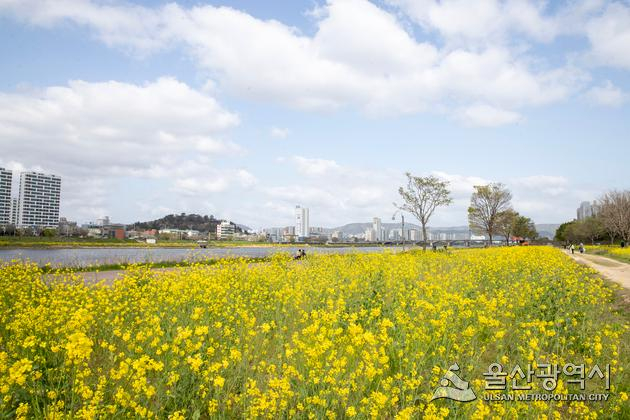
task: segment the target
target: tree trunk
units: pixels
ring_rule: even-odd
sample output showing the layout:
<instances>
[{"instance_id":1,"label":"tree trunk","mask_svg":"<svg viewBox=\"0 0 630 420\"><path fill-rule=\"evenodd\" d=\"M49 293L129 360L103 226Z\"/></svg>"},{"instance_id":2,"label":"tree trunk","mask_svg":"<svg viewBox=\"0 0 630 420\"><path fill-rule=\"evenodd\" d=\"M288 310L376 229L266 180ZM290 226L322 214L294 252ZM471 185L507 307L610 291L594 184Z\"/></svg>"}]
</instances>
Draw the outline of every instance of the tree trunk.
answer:
<instances>
[{"instance_id":1,"label":"tree trunk","mask_svg":"<svg viewBox=\"0 0 630 420\"><path fill-rule=\"evenodd\" d=\"M492 234L489 230L488 234L489 236L489 247L491 247L493 242L492 240L493 238Z\"/></svg>"},{"instance_id":2,"label":"tree trunk","mask_svg":"<svg viewBox=\"0 0 630 420\"><path fill-rule=\"evenodd\" d=\"M423 251L427 250L426 249L427 238L426 229L426 225L425 223L421 223L422 225L422 231L423 247Z\"/></svg>"}]
</instances>

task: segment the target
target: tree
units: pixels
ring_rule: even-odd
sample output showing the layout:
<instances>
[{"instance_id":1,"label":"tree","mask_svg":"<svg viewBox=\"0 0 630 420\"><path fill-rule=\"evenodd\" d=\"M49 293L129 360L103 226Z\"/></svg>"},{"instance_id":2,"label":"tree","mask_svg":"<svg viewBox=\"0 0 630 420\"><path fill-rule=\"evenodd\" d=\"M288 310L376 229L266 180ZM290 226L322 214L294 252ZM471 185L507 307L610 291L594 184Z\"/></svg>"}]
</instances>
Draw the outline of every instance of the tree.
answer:
<instances>
[{"instance_id":1,"label":"tree","mask_svg":"<svg viewBox=\"0 0 630 420\"><path fill-rule=\"evenodd\" d=\"M504 236L506 239L506 245L510 246L509 244L510 237L514 235L514 230L517 218L520 217L518 213L511 209L509 209L499 214L497 225L497 232Z\"/></svg>"},{"instance_id":2,"label":"tree","mask_svg":"<svg viewBox=\"0 0 630 420\"><path fill-rule=\"evenodd\" d=\"M557 229L554 236L554 240L559 242L563 242L567 243L570 242L568 235L570 232L572 228L575 223L575 221L569 221L571 222L566 222L560 225Z\"/></svg>"},{"instance_id":3,"label":"tree","mask_svg":"<svg viewBox=\"0 0 630 420\"><path fill-rule=\"evenodd\" d=\"M401 210L406 211L415 216L420 223L422 228L423 249L426 249L426 242L427 238L426 227L432 215L437 207L450 205L452 201L448 187L449 183L433 176L423 177L416 177L407 172L406 174L408 181L406 188L400 187L399 193L405 202L400 206L395 203L393 204Z\"/></svg>"},{"instance_id":4,"label":"tree","mask_svg":"<svg viewBox=\"0 0 630 420\"><path fill-rule=\"evenodd\" d=\"M606 234L611 234L606 229L603 220L598 216L594 217L590 217L579 221L575 220L562 224L556 231L555 240L567 243L585 242L589 241L593 243L598 239L603 239Z\"/></svg>"},{"instance_id":5,"label":"tree","mask_svg":"<svg viewBox=\"0 0 630 420\"><path fill-rule=\"evenodd\" d=\"M534 222L530 218L520 215L518 215L514 222L513 232L514 236L516 236L532 240L536 239L538 237L538 233L536 230Z\"/></svg>"},{"instance_id":6,"label":"tree","mask_svg":"<svg viewBox=\"0 0 630 420\"><path fill-rule=\"evenodd\" d=\"M492 244L493 235L497 232L499 222L501 217L501 214L511 208L510 203L512 196L509 190L502 183L493 183L483 186L474 186L475 190L471 197L471 202L468 211L469 227L477 233L488 233L490 247Z\"/></svg>"},{"instance_id":7,"label":"tree","mask_svg":"<svg viewBox=\"0 0 630 420\"><path fill-rule=\"evenodd\" d=\"M608 232L612 232L623 239L626 243L630 238L630 191L611 191L605 194L599 201L599 216L603 223L604 227Z\"/></svg>"},{"instance_id":8,"label":"tree","mask_svg":"<svg viewBox=\"0 0 630 420\"><path fill-rule=\"evenodd\" d=\"M57 232L56 229L52 228L44 228L41 235L44 237L50 238L53 237L57 236Z\"/></svg>"},{"instance_id":9,"label":"tree","mask_svg":"<svg viewBox=\"0 0 630 420\"><path fill-rule=\"evenodd\" d=\"M578 228L581 238L581 239L588 240L594 245L595 240L604 236L606 232L604 225L600 217L589 217L578 222Z\"/></svg>"}]
</instances>

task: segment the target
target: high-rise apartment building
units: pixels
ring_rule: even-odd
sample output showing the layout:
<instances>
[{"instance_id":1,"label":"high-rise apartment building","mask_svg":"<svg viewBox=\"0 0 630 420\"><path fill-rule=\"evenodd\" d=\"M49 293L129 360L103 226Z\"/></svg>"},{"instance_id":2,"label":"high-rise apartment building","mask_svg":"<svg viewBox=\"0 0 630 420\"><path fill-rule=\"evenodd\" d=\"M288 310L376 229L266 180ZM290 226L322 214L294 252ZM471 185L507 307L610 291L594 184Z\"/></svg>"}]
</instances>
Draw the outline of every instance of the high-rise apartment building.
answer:
<instances>
[{"instance_id":1,"label":"high-rise apartment building","mask_svg":"<svg viewBox=\"0 0 630 420\"><path fill-rule=\"evenodd\" d=\"M295 234L298 238L305 238L309 236L309 209L301 207L298 205L295 210L296 219Z\"/></svg>"},{"instance_id":2,"label":"high-rise apartment building","mask_svg":"<svg viewBox=\"0 0 630 420\"><path fill-rule=\"evenodd\" d=\"M6 225L10 224L11 214L11 196L12 176L12 172L3 168L0 168L0 225Z\"/></svg>"},{"instance_id":3,"label":"high-rise apartment building","mask_svg":"<svg viewBox=\"0 0 630 420\"><path fill-rule=\"evenodd\" d=\"M381 219L377 217L373 217L373 224L372 229L374 230L375 234L375 241L380 241L384 240L384 234L382 226Z\"/></svg>"},{"instance_id":4,"label":"high-rise apartment building","mask_svg":"<svg viewBox=\"0 0 630 420\"><path fill-rule=\"evenodd\" d=\"M587 201L583 201L577 211L577 220L582 220L587 218L596 216L599 211L599 206L596 202L590 203Z\"/></svg>"},{"instance_id":5,"label":"high-rise apartment building","mask_svg":"<svg viewBox=\"0 0 630 420\"><path fill-rule=\"evenodd\" d=\"M61 191L61 178L55 175L50 175L33 172L23 172L20 177L20 184L18 201L17 224L20 227L32 227L41 228L52 227L56 228L59 223L60 195Z\"/></svg>"},{"instance_id":6,"label":"high-rise apartment building","mask_svg":"<svg viewBox=\"0 0 630 420\"><path fill-rule=\"evenodd\" d=\"M17 226L18 214L18 198L12 196L11 201L10 220L10 224L14 226Z\"/></svg>"}]
</instances>

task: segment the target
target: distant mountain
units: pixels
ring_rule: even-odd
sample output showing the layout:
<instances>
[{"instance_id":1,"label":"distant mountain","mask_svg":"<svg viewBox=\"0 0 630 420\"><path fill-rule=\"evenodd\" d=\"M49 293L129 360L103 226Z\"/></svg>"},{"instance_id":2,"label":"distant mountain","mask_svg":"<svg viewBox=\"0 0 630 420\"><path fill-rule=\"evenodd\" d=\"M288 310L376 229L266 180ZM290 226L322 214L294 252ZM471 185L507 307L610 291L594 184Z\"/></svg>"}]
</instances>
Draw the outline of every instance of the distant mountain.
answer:
<instances>
[{"instance_id":1,"label":"distant mountain","mask_svg":"<svg viewBox=\"0 0 630 420\"><path fill-rule=\"evenodd\" d=\"M540 237L545 237L551 239L555 238L555 233L558 228L561 224L536 224L535 226L538 233Z\"/></svg>"},{"instance_id":2,"label":"distant mountain","mask_svg":"<svg viewBox=\"0 0 630 420\"><path fill-rule=\"evenodd\" d=\"M221 220L213 218L214 216L181 213L177 215L171 214L155 220L144 222L137 222L132 225L136 230L161 229L190 229L202 232L216 232L217 225L221 223ZM250 229L245 226L230 222L234 225L237 232L243 232Z\"/></svg>"}]
</instances>

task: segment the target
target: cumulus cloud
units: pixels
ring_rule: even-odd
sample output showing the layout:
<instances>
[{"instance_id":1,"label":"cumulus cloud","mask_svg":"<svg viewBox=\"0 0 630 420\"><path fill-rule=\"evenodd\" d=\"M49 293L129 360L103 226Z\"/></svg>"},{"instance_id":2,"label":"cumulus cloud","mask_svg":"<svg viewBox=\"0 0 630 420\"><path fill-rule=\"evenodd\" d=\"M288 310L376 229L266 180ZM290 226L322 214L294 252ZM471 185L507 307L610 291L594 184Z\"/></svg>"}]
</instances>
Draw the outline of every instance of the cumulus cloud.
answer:
<instances>
[{"instance_id":1,"label":"cumulus cloud","mask_svg":"<svg viewBox=\"0 0 630 420\"><path fill-rule=\"evenodd\" d=\"M597 105L614 107L621 106L627 99L628 95L608 80L601 85L593 87L586 92L586 97L592 102Z\"/></svg>"},{"instance_id":2,"label":"cumulus cloud","mask_svg":"<svg viewBox=\"0 0 630 420\"><path fill-rule=\"evenodd\" d=\"M15 168L53 172L64 177L64 205L74 209L79 208L79 199L90 201L92 208L80 213L99 213L104 205L105 188L102 180L126 177L175 180L172 186L186 192L209 192L222 191L229 185L247 186L253 183L253 175L242 171L222 171L215 167L213 159L218 157L237 156L242 152L242 148L224 137L229 130L239 124L239 116L224 109L215 99L171 78L162 78L140 85L115 82L90 83L82 81L71 81L65 86L57 86L25 93L0 93L0 146L3 156L10 156Z\"/></svg>"},{"instance_id":3,"label":"cumulus cloud","mask_svg":"<svg viewBox=\"0 0 630 420\"><path fill-rule=\"evenodd\" d=\"M547 16L543 2L520 1L480 0L474 2L463 0L449 0L445 1L431 0L387 0L389 4L396 6L415 22L427 30L437 32L450 42L468 44L472 44L502 41L506 41L509 34L518 34L540 41L549 41L559 32L560 28L556 19Z\"/></svg>"},{"instance_id":4,"label":"cumulus cloud","mask_svg":"<svg viewBox=\"0 0 630 420\"><path fill-rule=\"evenodd\" d=\"M104 43L143 54L178 46L192 56L199 67L210 71L222 87L234 93L251 98L274 101L295 108L326 111L347 107L356 107L371 115L416 113L439 107L456 110L481 102L496 109L495 116L504 123L516 121L513 114L522 106L549 104L567 97L580 80L580 73L571 67L548 67L496 44L473 48L466 45L442 48L427 41L417 40L395 15L366 0L329 0L312 13L317 28L312 37L275 20L262 20L235 9L208 5L186 8L173 3L154 8L81 0L69 1L33 0L5 1L0 6L0 10L33 24L47 26L69 21L87 27ZM553 27L535 3L487 1L471 10L470 2L432 2L396 2L421 24L430 24L449 34L449 24L464 31L466 36L485 30L480 36L489 37L508 28L518 28L532 36L553 37Z\"/></svg>"},{"instance_id":5,"label":"cumulus cloud","mask_svg":"<svg viewBox=\"0 0 630 420\"><path fill-rule=\"evenodd\" d=\"M221 141L214 137L237 125L239 121L236 115L223 109L214 99L198 92L175 79L161 78L154 82L138 85L115 82L91 83L73 80L66 86L56 86L30 93L0 94L0 141L3 151L29 165L40 164L44 156L52 164L65 167L75 166L78 171L121 174L138 169L149 169L154 162L163 162L173 158L171 154L195 150L202 154L212 154L238 151L239 147L228 141Z\"/></svg>"}]
</instances>

